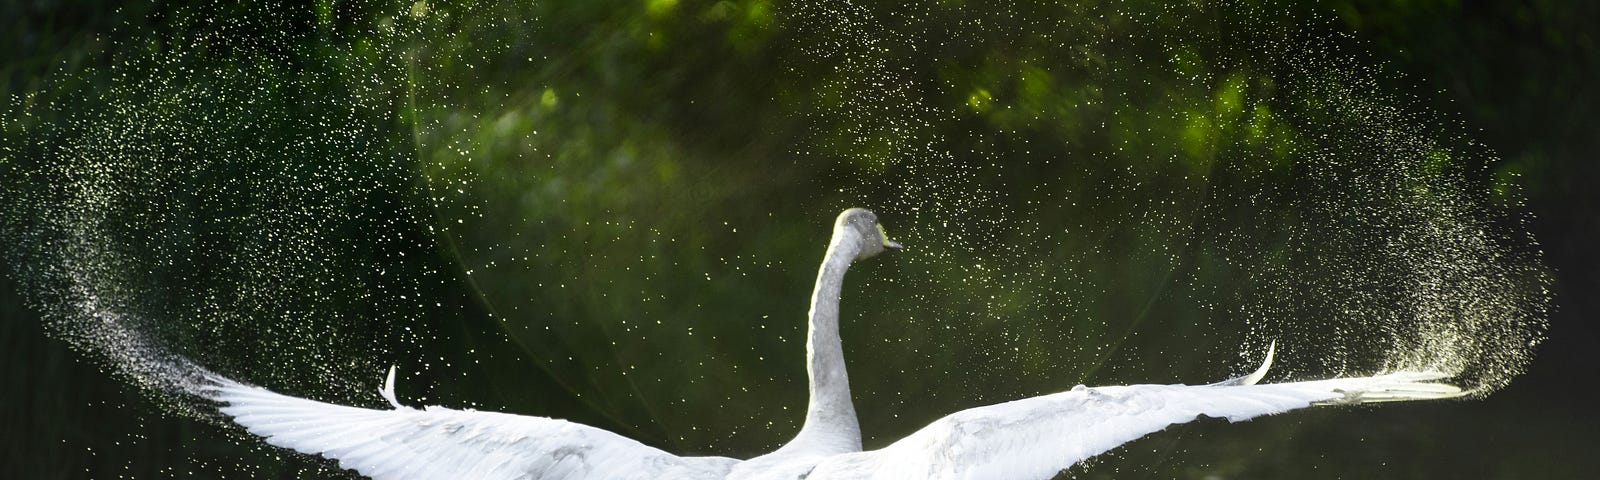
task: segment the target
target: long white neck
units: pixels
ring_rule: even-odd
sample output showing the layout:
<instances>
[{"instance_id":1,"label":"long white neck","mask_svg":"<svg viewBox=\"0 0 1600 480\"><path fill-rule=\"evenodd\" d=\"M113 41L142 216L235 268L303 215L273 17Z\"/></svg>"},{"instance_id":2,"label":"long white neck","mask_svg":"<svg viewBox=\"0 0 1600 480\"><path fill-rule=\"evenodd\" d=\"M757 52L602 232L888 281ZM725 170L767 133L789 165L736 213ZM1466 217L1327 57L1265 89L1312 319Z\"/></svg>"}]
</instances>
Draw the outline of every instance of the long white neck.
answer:
<instances>
[{"instance_id":1,"label":"long white neck","mask_svg":"<svg viewBox=\"0 0 1600 480\"><path fill-rule=\"evenodd\" d=\"M819 273L810 303L807 345L808 372L810 392L806 420L800 432L781 450L802 450L819 453L844 453L861 451L860 430L851 397L838 326L839 306L844 274L858 253L861 243L851 228L836 228Z\"/></svg>"}]
</instances>

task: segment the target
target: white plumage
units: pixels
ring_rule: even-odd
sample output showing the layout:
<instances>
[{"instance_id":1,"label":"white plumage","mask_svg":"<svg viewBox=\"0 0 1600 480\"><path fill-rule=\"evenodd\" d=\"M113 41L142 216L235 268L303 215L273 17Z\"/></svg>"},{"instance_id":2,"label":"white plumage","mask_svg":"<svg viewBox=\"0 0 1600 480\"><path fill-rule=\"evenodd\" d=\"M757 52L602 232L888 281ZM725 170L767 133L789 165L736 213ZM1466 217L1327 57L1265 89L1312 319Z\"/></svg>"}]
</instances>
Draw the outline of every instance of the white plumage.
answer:
<instances>
[{"instance_id":1,"label":"white plumage","mask_svg":"<svg viewBox=\"0 0 1600 480\"><path fill-rule=\"evenodd\" d=\"M1463 395L1458 387L1436 382L1449 376L1438 372L1396 372L1376 376L1258 385L1272 361L1273 347L1260 368L1249 375L1210 385L1141 385L1088 388L1081 385L1064 392L960 411L944 417L884 448L863 452L837 333L837 306L843 275L850 263L900 246L887 239L870 210L850 209L840 215L813 295L807 351L811 393L806 422L794 440L773 453L743 461L721 457L679 457L605 430L555 419L433 407L420 410L402 406L393 395L393 368L381 393L394 409L378 410L337 405L283 395L209 373L197 392L222 404L219 410L272 445L338 460L340 465L375 479L527 479L550 480L607 479L1047 479L1078 462L1168 426L1207 416L1236 421L1317 405L1449 398Z\"/></svg>"},{"instance_id":2,"label":"white plumage","mask_svg":"<svg viewBox=\"0 0 1600 480\"><path fill-rule=\"evenodd\" d=\"M376 479L531 479L548 480L698 478L720 478L737 460L717 457L678 457L607 431L557 419L435 407L377 410L337 405L283 395L216 376L212 398L226 404L220 410L272 445L339 460L339 465Z\"/></svg>"},{"instance_id":3,"label":"white plumage","mask_svg":"<svg viewBox=\"0 0 1600 480\"><path fill-rule=\"evenodd\" d=\"M1441 398L1459 395L1459 388L1428 382L1445 376L1437 373L1404 372L1377 376L1263 385L1138 385L1088 388L1080 385L1069 391L960 411L940 419L883 449L835 457L822 461L811 478L872 479L1047 479L1076 463L1153 432L1203 416L1221 418L1234 422L1320 404L1369 402L1372 398L1399 399Z\"/></svg>"}]
</instances>

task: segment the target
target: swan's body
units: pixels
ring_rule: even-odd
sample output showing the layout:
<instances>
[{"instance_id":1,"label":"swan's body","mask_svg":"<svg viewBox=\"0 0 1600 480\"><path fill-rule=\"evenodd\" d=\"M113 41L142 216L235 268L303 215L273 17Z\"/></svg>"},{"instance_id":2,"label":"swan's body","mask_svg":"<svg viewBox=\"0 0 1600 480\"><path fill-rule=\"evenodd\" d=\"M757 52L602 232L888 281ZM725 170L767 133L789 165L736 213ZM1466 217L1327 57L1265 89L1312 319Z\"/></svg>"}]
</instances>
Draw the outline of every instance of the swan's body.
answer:
<instances>
[{"instance_id":1,"label":"swan's body","mask_svg":"<svg viewBox=\"0 0 1600 480\"><path fill-rule=\"evenodd\" d=\"M402 406L393 396L393 370L382 393L395 409L378 410L344 406L287 396L211 374L202 394L223 404L220 410L273 445L339 460L340 465L376 479L813 479L1046 479L1076 463L1144 435L1206 415L1236 421L1315 405L1446 398L1461 395L1458 387L1432 382L1447 376L1436 372L1397 372L1379 376L1258 385L1272 359L1270 348L1262 367L1250 375L1210 385L1143 385L1090 388L1079 386L1067 391L953 413L882 449L863 452L838 334L838 303L844 274L851 262L900 246L887 239L872 212L853 208L840 215L812 297L807 347L810 394L805 424L793 440L772 453L743 461L722 457L680 457L600 429L549 418L431 407L420 410Z\"/></svg>"}]
</instances>

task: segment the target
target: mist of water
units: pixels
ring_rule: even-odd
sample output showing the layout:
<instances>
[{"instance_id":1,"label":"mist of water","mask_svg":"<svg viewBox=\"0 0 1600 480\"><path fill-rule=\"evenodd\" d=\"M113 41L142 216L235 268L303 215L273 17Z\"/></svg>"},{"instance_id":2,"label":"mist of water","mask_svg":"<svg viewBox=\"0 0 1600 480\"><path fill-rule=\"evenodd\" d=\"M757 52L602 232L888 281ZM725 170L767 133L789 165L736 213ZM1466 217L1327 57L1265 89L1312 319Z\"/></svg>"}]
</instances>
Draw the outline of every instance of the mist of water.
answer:
<instances>
[{"instance_id":1,"label":"mist of water","mask_svg":"<svg viewBox=\"0 0 1600 480\"><path fill-rule=\"evenodd\" d=\"M1254 364L1271 340L1279 343L1279 381L1417 368L1448 371L1478 395L1488 395L1525 370L1545 328L1549 284L1513 180L1494 175L1495 155L1410 99L1384 93L1386 74L1326 27L1285 24L1270 9L1236 4L967 9L937 5L890 12L850 3L810 2L774 11L762 1L700 13L710 27L673 24L673 1L609 30L570 35L548 20L603 21L584 8L494 6L458 8L418 3L362 5L351 12L215 8L184 14L183 31L130 37L107 70L62 73L59 89L13 103L27 148L7 151L7 172L19 179L5 193L7 255L52 333L155 392L181 391L202 367L317 398L375 405L378 374L393 362L437 385L475 374L504 385L537 376L550 404L653 442L694 450L761 450L797 427L804 296L834 213L846 206L874 207L908 252L854 272L845 335L852 355L876 351L879 361L851 366L866 410L898 413L864 420L868 434L890 438L951 407L1059 390L1080 382L1209 381ZM693 55L698 44L724 44L705 29L732 39L720 58ZM703 421L714 415L740 427L721 431ZM176 410L193 411L186 401L163 395Z\"/></svg>"}]
</instances>

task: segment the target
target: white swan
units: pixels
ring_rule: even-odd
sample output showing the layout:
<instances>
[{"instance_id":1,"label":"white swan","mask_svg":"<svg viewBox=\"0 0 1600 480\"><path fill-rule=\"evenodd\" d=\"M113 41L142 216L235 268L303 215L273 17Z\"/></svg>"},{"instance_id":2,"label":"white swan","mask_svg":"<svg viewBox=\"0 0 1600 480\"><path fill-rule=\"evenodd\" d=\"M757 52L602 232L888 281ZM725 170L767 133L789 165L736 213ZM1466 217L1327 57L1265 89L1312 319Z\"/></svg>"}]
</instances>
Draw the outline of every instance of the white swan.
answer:
<instances>
[{"instance_id":1,"label":"white swan","mask_svg":"<svg viewBox=\"0 0 1600 480\"><path fill-rule=\"evenodd\" d=\"M810 399L805 424L793 440L773 453L743 461L722 457L679 457L604 430L549 418L431 407L418 410L400 405L393 395L394 372L391 367L382 395L395 407L390 410L364 409L287 396L212 374L201 393L219 403L224 414L273 445L337 460L340 465L375 479L931 479L1046 479L1078 462L1165 427L1208 416L1236 421L1316 405L1450 398L1463 394L1458 387L1434 382L1447 376L1436 372L1397 372L1377 376L1275 384L1258 384L1272 361L1272 347L1261 367L1250 375L1210 385L1141 385L1088 388L1080 385L1064 392L955 412L882 449L863 452L836 324L842 279L850 263L900 246L887 238L872 211L851 208L839 216L812 298L807 346Z\"/></svg>"}]
</instances>

